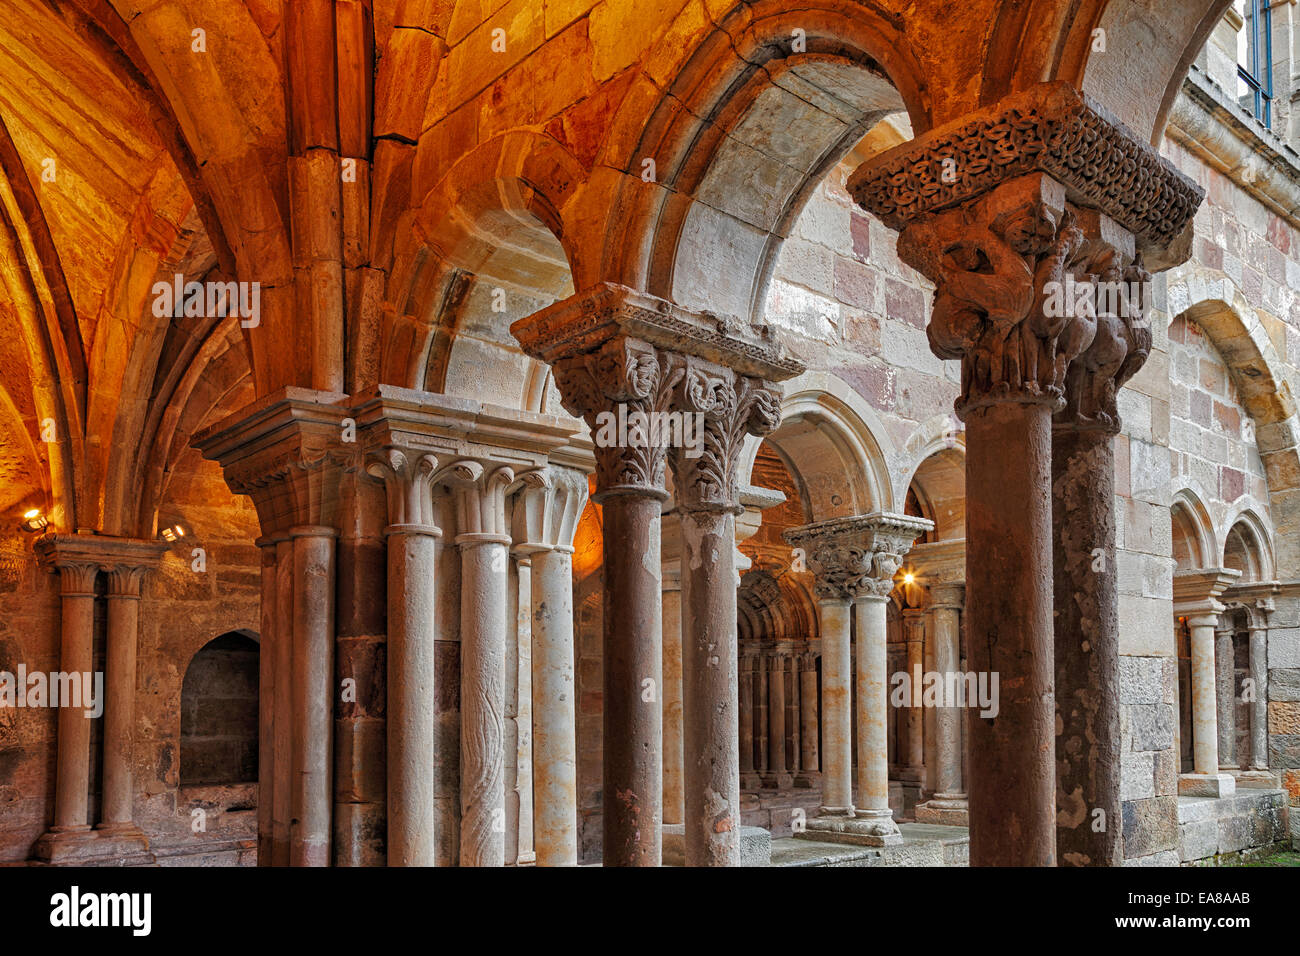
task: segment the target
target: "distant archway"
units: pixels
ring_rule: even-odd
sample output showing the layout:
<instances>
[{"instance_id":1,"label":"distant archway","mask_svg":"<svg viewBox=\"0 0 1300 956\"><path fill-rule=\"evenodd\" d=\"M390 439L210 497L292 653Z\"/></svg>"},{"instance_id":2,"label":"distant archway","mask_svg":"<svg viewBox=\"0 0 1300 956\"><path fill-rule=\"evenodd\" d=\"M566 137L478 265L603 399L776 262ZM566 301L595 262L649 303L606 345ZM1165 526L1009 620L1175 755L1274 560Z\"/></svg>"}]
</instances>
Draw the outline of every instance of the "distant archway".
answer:
<instances>
[{"instance_id":1,"label":"distant archway","mask_svg":"<svg viewBox=\"0 0 1300 956\"><path fill-rule=\"evenodd\" d=\"M255 783L258 779L258 737L259 643L249 631L233 631L221 635L204 645L192 658L183 679L181 695L180 784L184 786Z\"/></svg>"}]
</instances>

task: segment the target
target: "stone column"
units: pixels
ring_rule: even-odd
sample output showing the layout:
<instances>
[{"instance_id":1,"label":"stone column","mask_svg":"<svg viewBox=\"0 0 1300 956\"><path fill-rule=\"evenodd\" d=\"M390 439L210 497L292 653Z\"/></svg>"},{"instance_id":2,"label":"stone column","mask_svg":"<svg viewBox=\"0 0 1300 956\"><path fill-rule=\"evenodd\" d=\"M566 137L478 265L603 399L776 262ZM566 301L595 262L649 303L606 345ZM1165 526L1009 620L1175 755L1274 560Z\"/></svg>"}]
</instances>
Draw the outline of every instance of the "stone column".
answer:
<instances>
[{"instance_id":1,"label":"stone column","mask_svg":"<svg viewBox=\"0 0 1300 956\"><path fill-rule=\"evenodd\" d=\"M68 706L57 709L56 781L53 825L48 835L73 834L90 831L88 795L89 791L91 720L84 707ZM95 584L99 569L98 563L54 557L59 576L61 605L59 671L83 675L93 674L93 643Z\"/></svg>"},{"instance_id":2,"label":"stone column","mask_svg":"<svg viewBox=\"0 0 1300 956\"><path fill-rule=\"evenodd\" d=\"M289 834L290 866L331 866L331 833L333 738L333 702L336 694L334 668L335 528L306 525L291 528L293 563L293 669L292 673L293 767L292 804L293 815Z\"/></svg>"},{"instance_id":3,"label":"stone column","mask_svg":"<svg viewBox=\"0 0 1300 956\"><path fill-rule=\"evenodd\" d=\"M740 747L739 760L742 789L756 789L760 784L754 765L754 721L755 717L754 700L754 657L750 654L744 654L739 659L739 743Z\"/></svg>"},{"instance_id":4,"label":"stone column","mask_svg":"<svg viewBox=\"0 0 1300 956\"><path fill-rule=\"evenodd\" d=\"M823 648L822 695L823 797L819 815L829 817L852 817L854 813L852 786L851 663L850 632L850 603L847 598L836 596L829 587L819 593L819 630Z\"/></svg>"},{"instance_id":5,"label":"stone column","mask_svg":"<svg viewBox=\"0 0 1300 956\"><path fill-rule=\"evenodd\" d=\"M509 467L465 459L449 469L456 504L457 532L455 542L461 552L461 807L460 866L500 867L505 865L504 715L505 705L508 572L510 537L506 532L505 494L516 478Z\"/></svg>"},{"instance_id":6,"label":"stone column","mask_svg":"<svg viewBox=\"0 0 1300 956\"><path fill-rule=\"evenodd\" d=\"M517 805L515 865L535 864L533 769L531 659L532 633L532 557L518 549L511 549L514 553L517 585L516 601L515 642L515 786Z\"/></svg>"},{"instance_id":7,"label":"stone column","mask_svg":"<svg viewBox=\"0 0 1300 956\"><path fill-rule=\"evenodd\" d=\"M687 355L677 368L673 407L683 415L683 442L673 445L668 454L680 516L685 824L685 857L687 866L735 866L740 864L740 812L737 638L736 518L746 510L740 501L738 471L744 439L769 434L779 423L780 397L768 380L736 373L720 362ZM784 749L784 698L779 679L772 684L775 746ZM783 378L789 373L773 366L747 369ZM783 766L777 770L780 784L789 782Z\"/></svg>"},{"instance_id":8,"label":"stone column","mask_svg":"<svg viewBox=\"0 0 1300 956\"><path fill-rule=\"evenodd\" d=\"M389 523L386 528L387 570L387 861L389 866L433 866L436 862L436 804L435 800L436 724L435 703L437 619L435 609L437 542L442 533L435 523L432 491L438 461L431 455L387 447L368 464L367 472L385 482Z\"/></svg>"},{"instance_id":9,"label":"stone column","mask_svg":"<svg viewBox=\"0 0 1300 956\"><path fill-rule=\"evenodd\" d=\"M971 720L969 800L971 865L1054 865L1057 861L1055 650L1053 607L1052 414L1065 407L1066 371L1081 358L1089 374L1075 379L1098 382L1101 408L1134 345L1133 325L1103 321L1071 287L1114 265L1087 229L1088 205L1136 237L1135 249L1164 268L1186 258L1186 244L1175 244L1188 227L1204 193L1150 148L1100 113L1066 83L1021 90L865 163L847 183L852 197L900 233L898 255L937 285L927 337L938 358L962 361L962 385L955 411L967 425L967 622L972 670L1000 676L998 716ZM1087 722L1093 704L1115 698L1109 666L1084 671L1094 690L1079 719ZM930 184L945 161L956 166L950 182L935 190ZM987 163L988 149L1003 153L996 165ZM1085 148L1090 161L1076 161Z\"/></svg>"},{"instance_id":10,"label":"stone column","mask_svg":"<svg viewBox=\"0 0 1300 956\"><path fill-rule=\"evenodd\" d=\"M1251 755L1250 768L1254 771L1268 771L1268 748L1267 707L1269 694L1267 658L1268 628L1268 616L1272 610L1272 604L1260 600L1252 617L1249 633L1249 666L1254 695L1251 705Z\"/></svg>"},{"instance_id":11,"label":"stone column","mask_svg":"<svg viewBox=\"0 0 1300 956\"><path fill-rule=\"evenodd\" d=\"M1224 797L1236 791L1234 775L1221 772L1219 754L1216 631L1225 606L1218 600L1225 589L1240 578L1240 572L1222 567L1201 570L1180 572L1174 576L1174 613L1186 620L1190 639L1193 773L1179 776L1179 795Z\"/></svg>"},{"instance_id":12,"label":"stone column","mask_svg":"<svg viewBox=\"0 0 1300 956\"><path fill-rule=\"evenodd\" d=\"M908 777L922 787L924 779L924 732L925 710L921 693L924 674L923 647L924 632L921 623L921 609L909 609L903 612L903 624L907 653L907 673L911 688L911 705L908 710L907 721L907 750L906 755Z\"/></svg>"},{"instance_id":13,"label":"stone column","mask_svg":"<svg viewBox=\"0 0 1300 956\"><path fill-rule=\"evenodd\" d=\"M1239 768L1236 757L1235 680L1234 625L1221 619L1215 629L1216 702L1217 706L1217 749L1219 760L1219 769L1230 772Z\"/></svg>"},{"instance_id":14,"label":"stone column","mask_svg":"<svg viewBox=\"0 0 1300 956\"><path fill-rule=\"evenodd\" d=\"M817 774L820 768L818 749L818 691L815 658L811 653L799 656L799 678L801 686L800 700L801 744L801 772L806 782L802 786L813 786L812 775Z\"/></svg>"},{"instance_id":15,"label":"stone column","mask_svg":"<svg viewBox=\"0 0 1300 956\"><path fill-rule=\"evenodd\" d=\"M681 517L675 510L665 514L661 520L661 537L663 641L662 690L664 824L681 824L685 822L685 778L683 728L682 612L681 539Z\"/></svg>"},{"instance_id":16,"label":"stone column","mask_svg":"<svg viewBox=\"0 0 1300 956\"><path fill-rule=\"evenodd\" d=\"M276 655L279 645L277 621L277 562L275 541L263 536L257 540L261 561L259 656L258 844L257 865L262 868L275 865L274 803L277 784L275 777L275 717Z\"/></svg>"},{"instance_id":17,"label":"stone column","mask_svg":"<svg viewBox=\"0 0 1300 956\"><path fill-rule=\"evenodd\" d=\"M293 542L287 533L275 539L276 561L276 644L273 648L275 672L278 678L274 685L274 738L272 829L273 866L290 866L290 830L294 812L293 752L294 730L293 686L294 638L293 614L295 583L294 575Z\"/></svg>"},{"instance_id":18,"label":"stone column","mask_svg":"<svg viewBox=\"0 0 1300 956\"><path fill-rule=\"evenodd\" d=\"M917 822L964 826L968 823L967 800L962 779L961 724L964 709L956 705L935 707L936 737L936 792L930 800L916 808ZM961 671L959 652L960 630L959 616L963 601L964 588L960 585L931 585L929 611L933 623L935 654L935 670L944 676Z\"/></svg>"},{"instance_id":19,"label":"stone column","mask_svg":"<svg viewBox=\"0 0 1300 956\"><path fill-rule=\"evenodd\" d=\"M922 706L923 736L923 773L921 781L921 796L928 797L933 795L937 788L937 707ZM903 611L905 626L908 617L915 610L913 627L921 634L923 650L922 660L924 673L933 673L937 670L936 659L935 638L931 615L923 608L909 609Z\"/></svg>"},{"instance_id":20,"label":"stone column","mask_svg":"<svg viewBox=\"0 0 1300 956\"><path fill-rule=\"evenodd\" d=\"M856 808L855 813L872 845L888 845L901 843L902 839L889 806L887 729L888 721L887 603L898 562L885 552L877 552L877 576L872 577L865 591L859 593L856 605L857 630L858 768L861 805Z\"/></svg>"},{"instance_id":21,"label":"stone column","mask_svg":"<svg viewBox=\"0 0 1300 956\"><path fill-rule=\"evenodd\" d=\"M515 504L514 534L519 550L531 553L533 780L534 846L537 866L576 866L578 857L572 557L574 534L588 496L586 476L569 468L548 467L540 476L525 476L526 486Z\"/></svg>"},{"instance_id":22,"label":"stone column","mask_svg":"<svg viewBox=\"0 0 1300 956\"><path fill-rule=\"evenodd\" d=\"M1088 262L1076 279L1091 284L1093 303L1079 316L1096 325L1092 341L1067 370L1064 407L1055 414L1052 433L1052 468L1055 708L1058 724L1056 754L1057 856L1062 865L1117 866L1123 863L1120 816L1119 626L1114 485L1114 437L1121 429L1116 393L1144 364L1152 342L1146 311L1150 277L1135 254L1134 236L1107 216L1089 209L1076 213ZM1098 811L1104 813L1105 827L1097 827Z\"/></svg>"},{"instance_id":23,"label":"stone column","mask_svg":"<svg viewBox=\"0 0 1300 956\"><path fill-rule=\"evenodd\" d=\"M886 605L895 573L915 538L933 526L928 520L884 513L829 519L786 531L785 538L792 545L803 550L820 600L823 662L822 692L824 765L823 770L824 805L818 818L808 823L807 833L831 831L848 841L877 846L899 843L901 838L888 804L888 668ZM853 807L850 775L852 730L850 726L848 611L849 600L856 602L857 635L857 728L860 807Z\"/></svg>"},{"instance_id":24,"label":"stone column","mask_svg":"<svg viewBox=\"0 0 1300 956\"><path fill-rule=\"evenodd\" d=\"M1193 739L1194 773L1214 776L1219 770L1217 718L1218 714L1215 663L1215 633L1221 606L1189 617L1192 683Z\"/></svg>"},{"instance_id":25,"label":"stone column","mask_svg":"<svg viewBox=\"0 0 1300 956\"><path fill-rule=\"evenodd\" d=\"M104 716L104 754L100 829L139 833L133 821L132 762L134 734L139 607L141 596L141 582L148 568L118 563L108 569L107 576L107 598L108 608L106 670L106 706Z\"/></svg>"},{"instance_id":26,"label":"stone column","mask_svg":"<svg viewBox=\"0 0 1300 956\"><path fill-rule=\"evenodd\" d=\"M768 748L768 766L771 777L770 785L778 790L790 787L792 783L792 775L788 772L786 760L785 704L785 656L779 652L773 652L769 658L768 722L769 727Z\"/></svg>"},{"instance_id":27,"label":"stone column","mask_svg":"<svg viewBox=\"0 0 1300 956\"><path fill-rule=\"evenodd\" d=\"M755 738L759 772L763 786L767 786L767 776L769 767L768 754L768 667L768 651L760 650L753 659L755 688Z\"/></svg>"},{"instance_id":28,"label":"stone column","mask_svg":"<svg viewBox=\"0 0 1300 956\"><path fill-rule=\"evenodd\" d=\"M735 477L740 445L748 431L774 429L779 416L777 397L760 383L785 379L802 371L801 364L782 358L771 329L742 326L614 285L601 284L514 324L511 330L527 354L551 365L565 408L588 421L597 447L597 499L604 507L604 719L603 844L605 865L658 865L661 859L662 783L660 508L664 498L665 445L673 444L674 485L683 518L683 616L692 629L682 634L686 841L686 863L729 864L739 860L739 775L736 685L736 627L733 518L739 506ZM676 441L664 424L668 412L679 415Z\"/></svg>"}]
</instances>

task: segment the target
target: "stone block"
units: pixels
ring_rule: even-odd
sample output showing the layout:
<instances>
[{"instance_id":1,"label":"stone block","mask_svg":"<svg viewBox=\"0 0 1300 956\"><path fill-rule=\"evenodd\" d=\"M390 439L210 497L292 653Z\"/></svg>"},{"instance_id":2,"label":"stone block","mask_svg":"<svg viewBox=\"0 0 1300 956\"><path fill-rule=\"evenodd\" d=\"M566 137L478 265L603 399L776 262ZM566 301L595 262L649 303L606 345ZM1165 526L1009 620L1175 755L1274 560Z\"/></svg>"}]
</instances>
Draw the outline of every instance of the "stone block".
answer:
<instances>
[{"instance_id":1,"label":"stone block","mask_svg":"<svg viewBox=\"0 0 1300 956\"><path fill-rule=\"evenodd\" d=\"M1270 669L1279 668L1300 668L1300 627L1294 628L1274 628L1270 630L1268 637L1268 665Z\"/></svg>"},{"instance_id":2,"label":"stone block","mask_svg":"<svg viewBox=\"0 0 1300 956\"><path fill-rule=\"evenodd\" d=\"M1289 769L1300 768L1300 735L1269 735L1269 766L1281 769Z\"/></svg>"},{"instance_id":3,"label":"stone block","mask_svg":"<svg viewBox=\"0 0 1300 956\"><path fill-rule=\"evenodd\" d=\"M1158 751L1172 748L1174 726L1172 712L1168 706L1163 704L1148 705L1144 704L1134 704L1129 707L1131 742L1131 751Z\"/></svg>"},{"instance_id":4,"label":"stone block","mask_svg":"<svg viewBox=\"0 0 1300 956\"><path fill-rule=\"evenodd\" d=\"M1252 838L1254 831L1251 819L1248 815L1235 815L1223 816L1218 819L1219 853L1236 852L1252 845Z\"/></svg>"},{"instance_id":5,"label":"stone block","mask_svg":"<svg viewBox=\"0 0 1300 956\"><path fill-rule=\"evenodd\" d=\"M1271 668L1268 673L1268 696L1271 701L1278 701L1295 702L1300 701L1300 668Z\"/></svg>"},{"instance_id":6,"label":"stone block","mask_svg":"<svg viewBox=\"0 0 1300 956\"><path fill-rule=\"evenodd\" d=\"M1126 751L1121 754L1121 795L1123 799L1132 800L1148 798L1156 796L1154 780L1154 753Z\"/></svg>"},{"instance_id":7,"label":"stone block","mask_svg":"<svg viewBox=\"0 0 1300 956\"><path fill-rule=\"evenodd\" d=\"M1120 659L1120 704L1158 704L1164 702L1163 672L1163 658L1122 655Z\"/></svg>"},{"instance_id":8,"label":"stone block","mask_svg":"<svg viewBox=\"0 0 1300 956\"><path fill-rule=\"evenodd\" d=\"M1178 791L1178 778L1180 770L1180 760L1177 751L1172 748L1154 753L1154 780L1156 795L1161 796L1176 796Z\"/></svg>"},{"instance_id":9,"label":"stone block","mask_svg":"<svg viewBox=\"0 0 1300 956\"><path fill-rule=\"evenodd\" d=\"M1181 796L1225 798L1235 794L1236 787L1235 780L1231 774L1222 773L1214 774L1204 774L1191 773L1179 775L1178 790Z\"/></svg>"},{"instance_id":10,"label":"stone block","mask_svg":"<svg viewBox=\"0 0 1300 956\"><path fill-rule=\"evenodd\" d=\"M1214 856L1218 849L1219 829L1217 820L1208 820L1179 826L1179 857L1182 862L1190 862Z\"/></svg>"},{"instance_id":11,"label":"stone block","mask_svg":"<svg viewBox=\"0 0 1300 956\"><path fill-rule=\"evenodd\" d=\"M1278 735L1295 735L1300 734L1300 702L1275 700L1270 700L1267 709L1268 730L1269 734Z\"/></svg>"},{"instance_id":12,"label":"stone block","mask_svg":"<svg viewBox=\"0 0 1300 956\"><path fill-rule=\"evenodd\" d=\"M1125 853L1127 857L1141 857L1164 851L1176 851L1178 835L1178 800L1173 797L1155 797L1147 799L1124 801L1122 805L1122 819Z\"/></svg>"}]
</instances>

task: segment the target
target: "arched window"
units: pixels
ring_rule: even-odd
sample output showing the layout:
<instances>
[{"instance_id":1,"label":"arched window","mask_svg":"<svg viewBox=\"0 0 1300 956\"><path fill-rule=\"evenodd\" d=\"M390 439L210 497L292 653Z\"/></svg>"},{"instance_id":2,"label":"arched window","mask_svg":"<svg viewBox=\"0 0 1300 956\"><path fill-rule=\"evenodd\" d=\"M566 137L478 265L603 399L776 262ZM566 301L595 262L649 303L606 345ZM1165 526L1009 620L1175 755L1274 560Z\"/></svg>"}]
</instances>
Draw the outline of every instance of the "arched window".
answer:
<instances>
[{"instance_id":1,"label":"arched window","mask_svg":"<svg viewBox=\"0 0 1300 956\"><path fill-rule=\"evenodd\" d=\"M259 644L244 632L230 632L213 639L195 654L184 676L181 699L180 780L181 786L248 783L257 781L258 759L258 732Z\"/></svg>"}]
</instances>

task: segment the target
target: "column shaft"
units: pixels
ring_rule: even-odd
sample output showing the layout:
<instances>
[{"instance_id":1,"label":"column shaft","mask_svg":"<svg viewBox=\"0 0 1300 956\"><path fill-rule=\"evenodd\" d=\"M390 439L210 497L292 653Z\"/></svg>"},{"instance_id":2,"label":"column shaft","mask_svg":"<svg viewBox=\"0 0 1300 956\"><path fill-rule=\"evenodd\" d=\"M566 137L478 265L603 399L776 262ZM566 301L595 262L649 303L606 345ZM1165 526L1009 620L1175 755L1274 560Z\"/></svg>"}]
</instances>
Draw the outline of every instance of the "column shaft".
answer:
<instances>
[{"instance_id":1,"label":"column shaft","mask_svg":"<svg viewBox=\"0 0 1300 956\"><path fill-rule=\"evenodd\" d=\"M274 686L274 733L272 834L273 865L287 867L290 863L290 830L294 812L294 692L294 648L295 644L294 605L295 582L293 539L285 538L276 542L276 643L273 647L277 679Z\"/></svg>"},{"instance_id":2,"label":"column shaft","mask_svg":"<svg viewBox=\"0 0 1300 956\"><path fill-rule=\"evenodd\" d=\"M682 606L685 612L681 630L682 649L685 786L685 856L687 866L735 866L740 864L740 811L737 638L735 568L735 516L729 511L687 511L682 514Z\"/></svg>"},{"instance_id":3,"label":"column shaft","mask_svg":"<svg viewBox=\"0 0 1300 956\"><path fill-rule=\"evenodd\" d=\"M770 665L768 703L769 736L768 741L768 761L769 771L778 778L777 786L780 786L779 778L787 772L786 759L784 659L782 655L774 653L769 660Z\"/></svg>"},{"instance_id":4,"label":"column shaft","mask_svg":"<svg viewBox=\"0 0 1300 956\"><path fill-rule=\"evenodd\" d=\"M462 560L461 577L461 807L460 866L498 867L505 866L505 804L504 775L505 651L507 624L507 569L509 539L496 534L459 534Z\"/></svg>"},{"instance_id":5,"label":"column shaft","mask_svg":"<svg viewBox=\"0 0 1300 956\"><path fill-rule=\"evenodd\" d=\"M857 810L857 816L881 821L882 828L895 830L889 805L887 738L888 685L886 597L872 595L859 598L856 603L857 626L856 631L858 722L858 771L861 805Z\"/></svg>"},{"instance_id":6,"label":"column shaft","mask_svg":"<svg viewBox=\"0 0 1300 956\"><path fill-rule=\"evenodd\" d=\"M754 743L753 722L754 718L753 689L753 657L744 657L739 660L739 736L740 749L739 760L742 774L751 774L754 769Z\"/></svg>"},{"instance_id":7,"label":"column shaft","mask_svg":"<svg viewBox=\"0 0 1300 956\"><path fill-rule=\"evenodd\" d=\"M1061 426L1053 430L1052 467L1053 570L1055 617L1053 642L1056 716L1060 727L1055 748L1057 857L1065 865L1119 866L1122 862L1120 783L1119 664L1118 600L1115 537L1113 436L1104 429ZM1095 810L1102 810L1107 825L1097 828Z\"/></svg>"},{"instance_id":8,"label":"column shaft","mask_svg":"<svg viewBox=\"0 0 1300 956\"><path fill-rule=\"evenodd\" d=\"M1216 775L1219 770L1215 654L1215 629L1218 616L1211 614L1189 617L1192 681L1193 741L1194 773Z\"/></svg>"},{"instance_id":9,"label":"column shaft","mask_svg":"<svg viewBox=\"0 0 1300 956\"><path fill-rule=\"evenodd\" d=\"M1250 674L1253 686L1254 698L1251 704L1251 769L1265 771L1268 767L1268 732L1267 728L1268 676L1266 656L1268 631L1266 626L1253 626L1249 632Z\"/></svg>"},{"instance_id":10,"label":"column shaft","mask_svg":"<svg viewBox=\"0 0 1300 956\"><path fill-rule=\"evenodd\" d=\"M916 678L924 676L923 655L923 644L916 634L916 627L912 625L906 642L908 675L912 685L911 705L908 711L907 728L907 767L920 781L924 763L924 708L922 704L922 681ZM862 665L860 661L858 670L861 674Z\"/></svg>"},{"instance_id":11,"label":"column shaft","mask_svg":"<svg viewBox=\"0 0 1300 956\"><path fill-rule=\"evenodd\" d=\"M108 601L106 681L107 696L104 723L101 828L131 826L133 820L132 761L139 605L140 599L139 571L120 569L111 571Z\"/></svg>"},{"instance_id":12,"label":"column shaft","mask_svg":"<svg viewBox=\"0 0 1300 956\"><path fill-rule=\"evenodd\" d=\"M59 707L57 721L57 767L54 822L53 831L88 830L91 719L85 716L83 706ZM98 569L92 565L65 565L60 567L61 607L59 668L62 672L90 675L93 668L94 585Z\"/></svg>"},{"instance_id":13,"label":"column shaft","mask_svg":"<svg viewBox=\"0 0 1300 956\"><path fill-rule=\"evenodd\" d=\"M663 752L664 756L663 779L664 823L681 824L685 821L685 779L683 725L683 652L682 585L676 573L669 573L671 569L664 569L662 612L663 642L663 685L662 692Z\"/></svg>"},{"instance_id":14,"label":"column shaft","mask_svg":"<svg viewBox=\"0 0 1300 956\"><path fill-rule=\"evenodd\" d=\"M848 600L833 598L823 598L819 601L820 631L822 643L823 795L822 815L849 816L853 815L852 783L851 718L850 613Z\"/></svg>"},{"instance_id":15,"label":"column shaft","mask_svg":"<svg viewBox=\"0 0 1300 956\"><path fill-rule=\"evenodd\" d=\"M334 529L305 526L292 529L293 573L293 819L290 825L290 864L294 866L327 866L331 864L331 832L334 676Z\"/></svg>"},{"instance_id":16,"label":"column shaft","mask_svg":"<svg viewBox=\"0 0 1300 956\"><path fill-rule=\"evenodd\" d=\"M1221 770L1233 770L1239 767L1236 759L1235 678L1234 631L1231 627L1216 629L1216 647L1215 651L1218 752Z\"/></svg>"},{"instance_id":17,"label":"column shaft","mask_svg":"<svg viewBox=\"0 0 1300 956\"><path fill-rule=\"evenodd\" d=\"M1000 710L995 718L971 720L969 803L971 865L1055 865L1055 780L1053 675L1051 454L1050 409L1047 405L1009 402L973 408L967 414L967 621L972 670L999 675Z\"/></svg>"},{"instance_id":18,"label":"column shaft","mask_svg":"<svg viewBox=\"0 0 1300 956\"><path fill-rule=\"evenodd\" d=\"M818 740L818 706L817 675L812 659L808 658L801 665L804 669L800 671L801 689L801 769L804 774L816 773L819 769Z\"/></svg>"},{"instance_id":19,"label":"column shaft","mask_svg":"<svg viewBox=\"0 0 1300 956\"><path fill-rule=\"evenodd\" d=\"M258 837L257 865L263 867L274 866L274 804L276 784L274 772L275 740L275 717L276 654L279 643L276 624L277 608L276 586L277 582L276 546L273 541L258 541L262 561L261 573L259 665Z\"/></svg>"},{"instance_id":20,"label":"column shaft","mask_svg":"<svg viewBox=\"0 0 1300 956\"><path fill-rule=\"evenodd\" d=\"M534 790L534 836L537 866L575 866L577 862L577 815L572 555L569 549L558 548L533 554L531 584L533 596L532 649Z\"/></svg>"},{"instance_id":21,"label":"column shaft","mask_svg":"<svg viewBox=\"0 0 1300 956\"><path fill-rule=\"evenodd\" d=\"M936 720L936 754L937 758L936 795L942 798L955 799L964 797L961 778L961 736L960 723L962 710L954 706L937 707ZM933 607L936 671L945 676L960 671L958 647L958 609L950 604Z\"/></svg>"},{"instance_id":22,"label":"column shaft","mask_svg":"<svg viewBox=\"0 0 1300 956\"><path fill-rule=\"evenodd\" d=\"M662 658L660 542L660 500L651 495L617 494L604 501L603 736L603 860L605 866L660 866L662 854L662 714L660 705Z\"/></svg>"},{"instance_id":23,"label":"column shaft","mask_svg":"<svg viewBox=\"0 0 1300 956\"><path fill-rule=\"evenodd\" d=\"M435 610L436 529L413 526L393 526L387 529L387 794L388 866L433 866L436 862L436 822L435 778L437 725L435 689L437 622Z\"/></svg>"}]
</instances>

